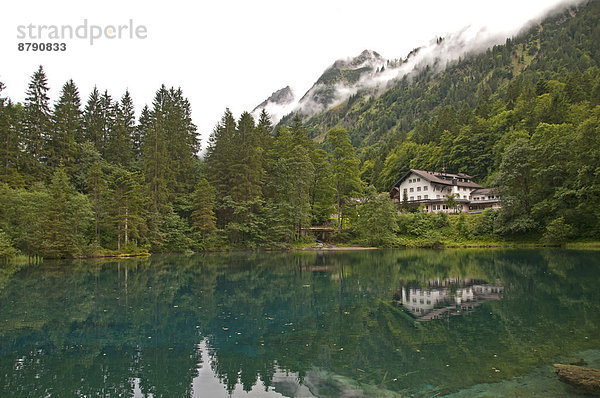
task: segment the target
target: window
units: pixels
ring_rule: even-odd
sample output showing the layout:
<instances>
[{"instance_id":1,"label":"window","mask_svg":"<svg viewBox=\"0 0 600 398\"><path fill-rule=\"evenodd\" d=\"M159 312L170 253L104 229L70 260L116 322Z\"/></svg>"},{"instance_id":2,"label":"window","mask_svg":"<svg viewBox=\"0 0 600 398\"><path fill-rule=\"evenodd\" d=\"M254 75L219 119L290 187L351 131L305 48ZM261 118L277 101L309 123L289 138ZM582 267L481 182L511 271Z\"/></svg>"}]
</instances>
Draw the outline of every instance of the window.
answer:
<instances>
[{"instance_id":1,"label":"window","mask_svg":"<svg viewBox=\"0 0 600 398\"><path fill-rule=\"evenodd\" d=\"M414 192L414 188L412 187L410 187L410 192Z\"/></svg>"},{"instance_id":2,"label":"window","mask_svg":"<svg viewBox=\"0 0 600 398\"><path fill-rule=\"evenodd\" d=\"M423 191L428 191L428 186L423 186Z\"/></svg>"},{"instance_id":3,"label":"window","mask_svg":"<svg viewBox=\"0 0 600 398\"><path fill-rule=\"evenodd\" d=\"M421 196L419 196L421 195L417 196L417 200L421 200Z\"/></svg>"},{"instance_id":4,"label":"window","mask_svg":"<svg viewBox=\"0 0 600 398\"><path fill-rule=\"evenodd\" d=\"M404 188L403 191L405 193L407 193L407 188Z\"/></svg>"},{"instance_id":5,"label":"window","mask_svg":"<svg viewBox=\"0 0 600 398\"><path fill-rule=\"evenodd\" d=\"M436 195L436 198L439 199L440 197L440 195Z\"/></svg>"},{"instance_id":6,"label":"window","mask_svg":"<svg viewBox=\"0 0 600 398\"><path fill-rule=\"evenodd\" d=\"M428 199L428 195L424 195L424 199Z\"/></svg>"},{"instance_id":7,"label":"window","mask_svg":"<svg viewBox=\"0 0 600 398\"><path fill-rule=\"evenodd\" d=\"M463 196L464 199L468 199L467 198L466 194L465 196Z\"/></svg>"},{"instance_id":8,"label":"window","mask_svg":"<svg viewBox=\"0 0 600 398\"><path fill-rule=\"evenodd\" d=\"M411 201L415 200L414 199L414 196L412 196L408 199Z\"/></svg>"},{"instance_id":9,"label":"window","mask_svg":"<svg viewBox=\"0 0 600 398\"><path fill-rule=\"evenodd\" d=\"M412 179L409 179L408 182L411 183L412 183Z\"/></svg>"},{"instance_id":10,"label":"window","mask_svg":"<svg viewBox=\"0 0 600 398\"><path fill-rule=\"evenodd\" d=\"M417 187L417 191L421 191L421 187L419 187L421 186Z\"/></svg>"}]
</instances>

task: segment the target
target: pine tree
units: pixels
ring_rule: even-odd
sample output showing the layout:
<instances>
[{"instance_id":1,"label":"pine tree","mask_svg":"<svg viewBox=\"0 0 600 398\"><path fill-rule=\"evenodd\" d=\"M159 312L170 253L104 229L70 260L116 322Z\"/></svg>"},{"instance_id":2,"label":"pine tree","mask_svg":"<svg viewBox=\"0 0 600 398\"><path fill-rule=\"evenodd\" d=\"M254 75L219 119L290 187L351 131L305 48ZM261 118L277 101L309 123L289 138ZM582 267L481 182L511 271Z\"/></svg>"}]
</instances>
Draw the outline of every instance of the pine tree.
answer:
<instances>
[{"instance_id":1,"label":"pine tree","mask_svg":"<svg viewBox=\"0 0 600 398\"><path fill-rule=\"evenodd\" d=\"M262 149L260 140L255 129L254 121L252 117L248 112L244 112L240 117L233 140L235 155L229 164L230 184L230 189L232 197L236 202L241 202L258 198L262 192Z\"/></svg>"},{"instance_id":2,"label":"pine tree","mask_svg":"<svg viewBox=\"0 0 600 398\"><path fill-rule=\"evenodd\" d=\"M134 147L133 142L135 131L135 113L132 100L127 90L121 99L120 103L115 102L113 105L113 113L115 118L114 122L114 126L109 136L109 141L107 145L106 160L112 163L125 167L129 167L134 158Z\"/></svg>"},{"instance_id":3,"label":"pine tree","mask_svg":"<svg viewBox=\"0 0 600 398\"><path fill-rule=\"evenodd\" d=\"M107 90L106 89L99 100L99 104L101 116L101 122L100 145L99 150L105 160L106 159L110 149L109 148L112 135L115 128L116 110L115 104L112 99Z\"/></svg>"},{"instance_id":4,"label":"pine tree","mask_svg":"<svg viewBox=\"0 0 600 398\"><path fill-rule=\"evenodd\" d=\"M25 109L24 131L25 135L25 147L28 157L26 166L28 171L37 178L41 177L43 173L41 165L45 165L46 161L46 141L50 124L50 115L47 78L42 66L41 65L33 75L29 84L24 105Z\"/></svg>"},{"instance_id":5,"label":"pine tree","mask_svg":"<svg viewBox=\"0 0 600 398\"><path fill-rule=\"evenodd\" d=\"M151 199L152 212L156 214L164 212L164 206L167 200L166 173L168 156L164 121L166 110L165 111L168 93L164 85L156 93L153 103L153 108L149 115L149 119L146 130L143 134L143 153L146 183L147 183Z\"/></svg>"},{"instance_id":6,"label":"pine tree","mask_svg":"<svg viewBox=\"0 0 600 398\"><path fill-rule=\"evenodd\" d=\"M157 92L154 99L152 109L148 114L148 119L140 122L146 127L142 133L143 140L142 145L145 178L150 198L150 212L149 227L152 236L151 240L156 244L161 244L160 220L162 216L167 217L172 220L179 217L173 210L171 203L175 202L177 197L184 196L192 190L198 158L199 143L196 132L196 127L191 120L191 108L188 100L184 98L181 89L168 89L163 85ZM179 221L168 225L180 225Z\"/></svg>"},{"instance_id":7,"label":"pine tree","mask_svg":"<svg viewBox=\"0 0 600 398\"><path fill-rule=\"evenodd\" d=\"M61 95L55 107L52 117L52 128L48 138L48 164L53 167L64 166L66 172L70 174L78 155L78 143L82 136L82 114L80 108L81 105L78 90L72 79L63 84Z\"/></svg>"},{"instance_id":8,"label":"pine tree","mask_svg":"<svg viewBox=\"0 0 600 398\"><path fill-rule=\"evenodd\" d=\"M193 196L193 210L191 214L192 227L194 231L198 232L203 240L208 234L216 230L216 220L214 211L215 191L206 178L202 178L196 186Z\"/></svg>"},{"instance_id":9,"label":"pine tree","mask_svg":"<svg viewBox=\"0 0 600 398\"><path fill-rule=\"evenodd\" d=\"M91 92L84 110L83 123L85 140L90 141L94 146L98 152L102 154L102 137L104 125L104 121L103 114L100 102L100 93L95 85Z\"/></svg>"},{"instance_id":10,"label":"pine tree","mask_svg":"<svg viewBox=\"0 0 600 398\"><path fill-rule=\"evenodd\" d=\"M102 167L102 160L98 160L91 165L88 175L86 183L92 204L94 220L94 239L97 244L101 244L101 236L102 222L104 218L105 210L105 203L104 199L106 195L107 185L105 174Z\"/></svg>"},{"instance_id":11,"label":"pine tree","mask_svg":"<svg viewBox=\"0 0 600 398\"><path fill-rule=\"evenodd\" d=\"M229 164L235 155L233 146L237 126L234 118L230 110L226 109L220 121L209 138L206 159L208 167L208 173L212 185L216 190L218 198L222 198L228 195L230 187L233 182L229 175ZM221 214L218 220L224 220Z\"/></svg>"},{"instance_id":12,"label":"pine tree","mask_svg":"<svg viewBox=\"0 0 600 398\"><path fill-rule=\"evenodd\" d=\"M139 238L144 223L143 210L144 201L142 184L143 178L136 173L116 167L111 174L109 186L110 192L110 210L113 223L117 232L117 240L116 244L117 250L121 250L122 244L127 246L131 238Z\"/></svg>"},{"instance_id":13,"label":"pine tree","mask_svg":"<svg viewBox=\"0 0 600 398\"><path fill-rule=\"evenodd\" d=\"M23 109L20 104L14 105L10 99L1 97L1 93L5 86L0 82L0 168L0 182L5 182L12 186L21 186L23 183L23 176L19 173L19 169L21 157L21 149Z\"/></svg>"},{"instance_id":14,"label":"pine tree","mask_svg":"<svg viewBox=\"0 0 600 398\"><path fill-rule=\"evenodd\" d=\"M149 109L146 104L142 109L140 116L138 125L134 127L132 134L132 144L133 156L136 161L140 161L143 156L143 149L144 135L146 131L148 131L150 123L150 113Z\"/></svg>"}]
</instances>

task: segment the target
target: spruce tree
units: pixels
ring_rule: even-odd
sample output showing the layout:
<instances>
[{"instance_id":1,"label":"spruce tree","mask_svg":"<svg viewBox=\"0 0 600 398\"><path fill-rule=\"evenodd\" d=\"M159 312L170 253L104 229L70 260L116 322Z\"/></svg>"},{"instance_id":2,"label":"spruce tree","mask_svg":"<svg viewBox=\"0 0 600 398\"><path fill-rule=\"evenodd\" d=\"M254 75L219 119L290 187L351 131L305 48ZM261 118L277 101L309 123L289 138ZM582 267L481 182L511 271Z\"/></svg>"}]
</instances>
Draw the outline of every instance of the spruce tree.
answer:
<instances>
[{"instance_id":1,"label":"spruce tree","mask_svg":"<svg viewBox=\"0 0 600 398\"><path fill-rule=\"evenodd\" d=\"M91 92L84 110L83 123L85 140L90 141L99 153L102 153L102 136L104 125L103 114L100 102L100 93L95 85Z\"/></svg>"},{"instance_id":2,"label":"spruce tree","mask_svg":"<svg viewBox=\"0 0 600 398\"><path fill-rule=\"evenodd\" d=\"M0 182L5 182L12 186L21 186L23 183L23 175L19 172L19 168L21 159L21 142L23 135L22 129L23 109L20 104L13 104L10 99L1 97L1 93L5 86L0 81Z\"/></svg>"},{"instance_id":3,"label":"spruce tree","mask_svg":"<svg viewBox=\"0 0 600 398\"><path fill-rule=\"evenodd\" d=\"M138 125L134 127L132 134L132 144L133 156L136 162L140 161L143 156L143 148L144 136L145 132L149 131L150 117L150 113L149 109L146 104L142 109L140 116Z\"/></svg>"},{"instance_id":4,"label":"spruce tree","mask_svg":"<svg viewBox=\"0 0 600 398\"><path fill-rule=\"evenodd\" d=\"M198 232L203 240L208 234L216 230L216 220L214 211L215 191L206 178L202 178L196 186L193 196L193 210L191 214L192 227L194 231Z\"/></svg>"},{"instance_id":5,"label":"spruce tree","mask_svg":"<svg viewBox=\"0 0 600 398\"><path fill-rule=\"evenodd\" d=\"M139 182L144 180L136 173L117 167L112 172L110 176L109 195L111 218L116 231L117 237L116 247L120 251L123 245L127 246L132 238L139 238L144 226L144 200L142 184Z\"/></svg>"},{"instance_id":6,"label":"spruce tree","mask_svg":"<svg viewBox=\"0 0 600 398\"><path fill-rule=\"evenodd\" d=\"M127 90L119 103L115 102L113 105L114 121L114 125L110 133L107 145L106 160L118 165L125 167L129 167L133 160L133 156L134 147L133 142L135 130L135 113L132 100Z\"/></svg>"},{"instance_id":7,"label":"spruce tree","mask_svg":"<svg viewBox=\"0 0 600 398\"><path fill-rule=\"evenodd\" d=\"M80 108L81 104L78 90L73 80L69 80L63 86L60 97L55 107L52 117L52 127L48 141L48 164L53 167L64 166L66 172L70 174L78 155L78 144L83 136L82 131L82 114Z\"/></svg>"},{"instance_id":8,"label":"spruce tree","mask_svg":"<svg viewBox=\"0 0 600 398\"><path fill-rule=\"evenodd\" d=\"M208 173L212 186L216 189L218 198L222 198L230 194L229 190L231 185L232 181L229 175L229 168L228 164L232 161L235 154L233 146L237 126L234 118L230 110L226 109L220 121L214 129L209 139L208 144L206 159L208 166ZM223 216L218 219L223 220Z\"/></svg>"},{"instance_id":9,"label":"spruce tree","mask_svg":"<svg viewBox=\"0 0 600 398\"><path fill-rule=\"evenodd\" d=\"M109 95L106 89L100 98L99 103L101 115L101 123L100 146L99 151L106 160L109 151L109 147L112 135L115 128L116 110L112 97Z\"/></svg>"},{"instance_id":10,"label":"spruce tree","mask_svg":"<svg viewBox=\"0 0 600 398\"><path fill-rule=\"evenodd\" d=\"M37 178L42 177L43 172L42 167L46 162L46 142L51 118L49 104L47 77L41 65L33 75L29 84L24 104L25 108L24 133L25 133L25 147L27 155L26 167L29 172Z\"/></svg>"},{"instance_id":11,"label":"spruce tree","mask_svg":"<svg viewBox=\"0 0 600 398\"><path fill-rule=\"evenodd\" d=\"M240 117L234 137L233 142L235 154L232 158L233 162L229 163L230 183L230 189L233 199L237 202L241 202L258 198L262 192L262 150L261 143L256 131L253 118L248 112L244 112Z\"/></svg>"}]
</instances>

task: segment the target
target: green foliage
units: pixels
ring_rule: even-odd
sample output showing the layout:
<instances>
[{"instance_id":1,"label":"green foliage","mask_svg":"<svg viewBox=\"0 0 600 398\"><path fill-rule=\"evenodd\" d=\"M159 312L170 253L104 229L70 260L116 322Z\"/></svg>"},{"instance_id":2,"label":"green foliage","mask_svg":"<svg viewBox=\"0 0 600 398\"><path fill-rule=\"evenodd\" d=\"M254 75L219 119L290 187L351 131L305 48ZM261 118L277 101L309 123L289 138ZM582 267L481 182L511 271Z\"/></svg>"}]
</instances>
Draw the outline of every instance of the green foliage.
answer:
<instances>
[{"instance_id":1,"label":"green foliage","mask_svg":"<svg viewBox=\"0 0 600 398\"><path fill-rule=\"evenodd\" d=\"M194 231L200 234L201 239L205 239L207 235L215 231L216 231L216 219L214 211L215 195L215 190L205 178L203 178L197 183L193 196L193 210L191 214L192 227Z\"/></svg>"},{"instance_id":2,"label":"green foliage","mask_svg":"<svg viewBox=\"0 0 600 398\"><path fill-rule=\"evenodd\" d=\"M42 256L57 258L82 256L87 246L86 234L91 226L93 213L91 205L86 195L75 192L69 182L66 173L61 169L57 169L52 178L51 183L48 188L48 199L45 205L43 231Z\"/></svg>"},{"instance_id":3,"label":"green foliage","mask_svg":"<svg viewBox=\"0 0 600 398\"><path fill-rule=\"evenodd\" d=\"M359 164L359 160L351 143L348 133L345 129L334 128L327 132L327 143L330 148L330 161L332 166L333 176L333 180L336 192L337 213L338 223L338 231L342 230L345 216L344 211L350 198L359 194L362 190L362 185L360 179Z\"/></svg>"},{"instance_id":4,"label":"green foliage","mask_svg":"<svg viewBox=\"0 0 600 398\"><path fill-rule=\"evenodd\" d=\"M7 235L0 229L0 260L5 260L14 258L18 253L18 252L13 246L11 241Z\"/></svg>"},{"instance_id":5,"label":"green foliage","mask_svg":"<svg viewBox=\"0 0 600 398\"><path fill-rule=\"evenodd\" d=\"M530 234L543 235L546 225L558 216L574 227L573 236L598 238L600 234L598 175L598 110L600 87L600 52L595 44L600 37L597 21L600 14L600 3L588 2L572 14L566 13L550 18L518 37L480 54L469 56L439 72L426 67L397 82L378 98L368 91L358 93L344 104L311 118L306 122L314 137L331 128L346 127L352 143L359 147L362 162L361 176L382 191L389 190L399 176L411 168L434 170L446 169L467 173L485 185L495 185L502 199L503 208L494 220L494 233L510 236Z\"/></svg>"},{"instance_id":6,"label":"green foliage","mask_svg":"<svg viewBox=\"0 0 600 398\"><path fill-rule=\"evenodd\" d=\"M388 247L396 245L397 243L396 233L398 229L397 221L398 211L396 205L392 202L387 193L377 194L375 188L371 186L367 189L365 201L358 206L358 216L353 228L358 234L360 242L371 246Z\"/></svg>"},{"instance_id":7,"label":"green foliage","mask_svg":"<svg viewBox=\"0 0 600 398\"><path fill-rule=\"evenodd\" d=\"M600 2L589 2L568 13L552 17L517 38L449 65L443 70L427 67L415 70L380 95L360 91L346 102L304 122L296 114L274 129L265 111L257 122L245 111L237 121L228 109L210 137L205 160L200 160L197 130L191 120L191 106L180 88L159 87L150 107L144 107L136 124L132 97L128 91L118 100L94 87L83 109L77 87L72 80L66 82L52 110L49 104L47 77L41 65L33 74L22 105L2 96L4 85L0 82L0 227L13 247L24 254L66 257L147 247L154 251L185 251L224 247L231 248L286 247L301 240L306 227L332 224L332 214L337 212L338 237L391 246L395 220L403 243L435 246L447 241L544 236L555 243L574 238L598 239L600 233L600 55L598 50ZM361 192L366 182L384 193L410 168L437 170L444 168L469 174L484 185L494 185L502 200L503 209L474 216L434 215L418 211L409 215L404 199L402 216L393 217L389 200ZM352 73L337 65L323 76L328 82L353 81L364 71ZM327 137L320 146L309 138ZM448 197L447 205L454 207L456 200ZM332 93L325 90L324 101Z\"/></svg>"},{"instance_id":8,"label":"green foliage","mask_svg":"<svg viewBox=\"0 0 600 398\"><path fill-rule=\"evenodd\" d=\"M567 242L568 239L572 236L573 232L573 228L567 223L563 217L559 217L552 221L547 225L546 230L543 236L543 240L548 243L561 245Z\"/></svg>"}]
</instances>

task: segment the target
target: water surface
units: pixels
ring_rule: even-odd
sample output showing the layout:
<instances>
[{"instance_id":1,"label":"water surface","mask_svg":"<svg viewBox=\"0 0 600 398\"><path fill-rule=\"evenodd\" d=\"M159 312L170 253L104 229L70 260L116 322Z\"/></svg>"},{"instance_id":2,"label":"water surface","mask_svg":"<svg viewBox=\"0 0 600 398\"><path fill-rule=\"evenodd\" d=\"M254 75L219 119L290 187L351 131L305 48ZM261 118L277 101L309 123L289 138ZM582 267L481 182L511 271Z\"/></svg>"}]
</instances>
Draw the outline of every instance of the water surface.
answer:
<instances>
[{"instance_id":1,"label":"water surface","mask_svg":"<svg viewBox=\"0 0 600 398\"><path fill-rule=\"evenodd\" d=\"M594 251L538 250L385 250L353 252L247 253L182 256L165 256L117 261L46 262L37 266L22 267L11 265L0 267L0 397L132 396L175 397L264 396L306 397L367 396L436 396L454 394L461 396L576 396L575 392L555 379L550 366L556 362L577 362L600 368L600 256Z\"/></svg>"}]
</instances>

